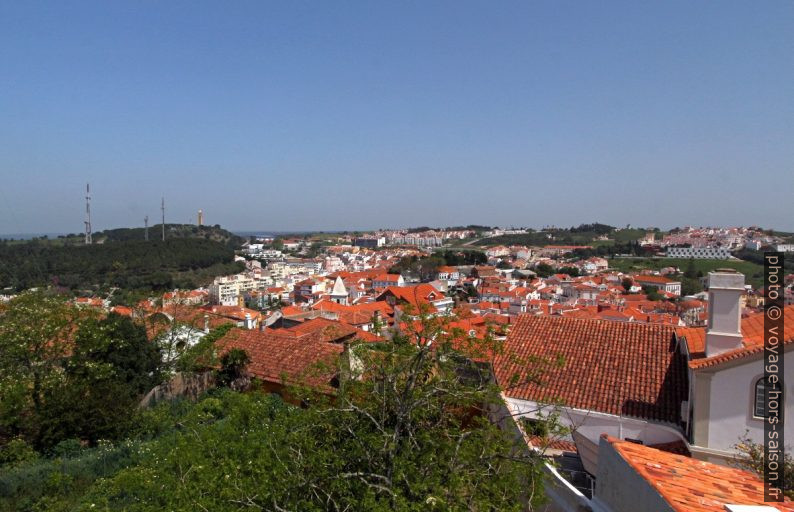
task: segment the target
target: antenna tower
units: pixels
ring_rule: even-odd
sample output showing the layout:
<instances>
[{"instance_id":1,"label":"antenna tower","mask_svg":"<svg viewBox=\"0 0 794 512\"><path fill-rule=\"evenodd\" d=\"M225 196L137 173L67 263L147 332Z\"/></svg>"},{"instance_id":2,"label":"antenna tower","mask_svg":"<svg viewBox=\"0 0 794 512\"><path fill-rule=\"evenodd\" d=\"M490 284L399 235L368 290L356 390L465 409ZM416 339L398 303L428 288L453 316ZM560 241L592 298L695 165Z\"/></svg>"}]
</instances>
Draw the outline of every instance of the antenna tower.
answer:
<instances>
[{"instance_id":1,"label":"antenna tower","mask_svg":"<svg viewBox=\"0 0 794 512\"><path fill-rule=\"evenodd\" d=\"M86 210L85 233L85 244L92 244L92 230L91 223L90 200L90 187L88 183L86 186Z\"/></svg>"},{"instance_id":2,"label":"antenna tower","mask_svg":"<svg viewBox=\"0 0 794 512\"><path fill-rule=\"evenodd\" d=\"M162 239L164 242L165 238L165 215L164 196L161 200L162 223Z\"/></svg>"},{"instance_id":3,"label":"antenna tower","mask_svg":"<svg viewBox=\"0 0 794 512\"><path fill-rule=\"evenodd\" d=\"M144 217L145 229L145 240L147 241L149 240L148 223L148 215Z\"/></svg>"}]
</instances>

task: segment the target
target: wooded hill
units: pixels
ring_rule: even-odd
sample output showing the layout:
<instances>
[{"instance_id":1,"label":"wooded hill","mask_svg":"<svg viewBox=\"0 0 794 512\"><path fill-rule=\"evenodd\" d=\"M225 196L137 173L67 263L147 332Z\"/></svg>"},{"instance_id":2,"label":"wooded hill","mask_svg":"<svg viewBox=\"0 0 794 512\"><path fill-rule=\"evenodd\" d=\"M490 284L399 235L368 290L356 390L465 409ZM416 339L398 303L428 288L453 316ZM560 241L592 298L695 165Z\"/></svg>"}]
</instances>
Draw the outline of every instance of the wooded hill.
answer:
<instances>
[{"instance_id":1,"label":"wooded hill","mask_svg":"<svg viewBox=\"0 0 794 512\"><path fill-rule=\"evenodd\" d=\"M18 291L39 286L54 286L72 289L95 289L113 286L128 290L139 289L165 290L177 287L192 288L209 283L213 277L241 271L241 264L233 262L233 248L218 241L201 238L167 238L164 242L160 240L136 240L114 241L86 246L57 244L38 240L22 243L0 242L0 290L7 289ZM112 230L114 236L122 238L134 230Z\"/></svg>"},{"instance_id":2,"label":"wooded hill","mask_svg":"<svg viewBox=\"0 0 794 512\"><path fill-rule=\"evenodd\" d=\"M210 226L199 226L191 224L165 224L166 239L183 238L197 238L215 241L232 248L238 248L246 239L222 228L218 225ZM122 228L110 229L93 233L93 243L105 243L137 240L141 241L145 240L145 228L138 227L136 228ZM39 241L48 242L53 244L74 245L82 245L84 241L84 234L70 234L50 239L39 239ZM157 224L149 227L149 240L162 240L162 224Z\"/></svg>"}]
</instances>

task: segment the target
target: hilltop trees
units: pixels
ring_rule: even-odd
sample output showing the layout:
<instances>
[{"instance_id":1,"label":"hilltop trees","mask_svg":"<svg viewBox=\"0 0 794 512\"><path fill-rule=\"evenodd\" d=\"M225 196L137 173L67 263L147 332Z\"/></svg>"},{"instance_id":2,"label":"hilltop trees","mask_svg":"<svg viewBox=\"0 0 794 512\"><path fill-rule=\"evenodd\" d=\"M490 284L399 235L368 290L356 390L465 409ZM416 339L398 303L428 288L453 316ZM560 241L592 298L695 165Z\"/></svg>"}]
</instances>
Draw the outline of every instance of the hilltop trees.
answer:
<instances>
[{"instance_id":1,"label":"hilltop trees","mask_svg":"<svg viewBox=\"0 0 794 512\"><path fill-rule=\"evenodd\" d=\"M214 276L239 271L240 265L232 263L234 251L217 242L191 237L171 240L146 242L137 240L87 246L60 246L38 242L0 246L0 288L7 287L22 290L37 286L51 285L73 289L101 286L112 286L128 289L171 289L176 286L184 286L188 281L207 280Z\"/></svg>"}]
</instances>

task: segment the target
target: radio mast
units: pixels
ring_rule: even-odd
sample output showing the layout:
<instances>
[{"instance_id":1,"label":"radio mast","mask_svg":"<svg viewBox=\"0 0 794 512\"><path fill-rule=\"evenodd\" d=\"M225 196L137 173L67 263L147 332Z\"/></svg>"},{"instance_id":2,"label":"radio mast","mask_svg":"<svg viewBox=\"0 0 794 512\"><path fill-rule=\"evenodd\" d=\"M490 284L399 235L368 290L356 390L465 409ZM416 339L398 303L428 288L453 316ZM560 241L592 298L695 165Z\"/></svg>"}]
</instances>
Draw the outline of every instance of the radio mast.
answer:
<instances>
[{"instance_id":1,"label":"radio mast","mask_svg":"<svg viewBox=\"0 0 794 512\"><path fill-rule=\"evenodd\" d=\"M162 223L162 241L166 240L165 239L165 215L164 196L161 200Z\"/></svg>"},{"instance_id":2,"label":"radio mast","mask_svg":"<svg viewBox=\"0 0 794 512\"><path fill-rule=\"evenodd\" d=\"M86 189L86 210L85 233L85 244L87 245L92 244L92 230L91 223L90 200L90 187L87 182Z\"/></svg>"},{"instance_id":3,"label":"radio mast","mask_svg":"<svg viewBox=\"0 0 794 512\"><path fill-rule=\"evenodd\" d=\"M149 240L148 223L148 215L144 217L145 229L145 240L147 241Z\"/></svg>"}]
</instances>

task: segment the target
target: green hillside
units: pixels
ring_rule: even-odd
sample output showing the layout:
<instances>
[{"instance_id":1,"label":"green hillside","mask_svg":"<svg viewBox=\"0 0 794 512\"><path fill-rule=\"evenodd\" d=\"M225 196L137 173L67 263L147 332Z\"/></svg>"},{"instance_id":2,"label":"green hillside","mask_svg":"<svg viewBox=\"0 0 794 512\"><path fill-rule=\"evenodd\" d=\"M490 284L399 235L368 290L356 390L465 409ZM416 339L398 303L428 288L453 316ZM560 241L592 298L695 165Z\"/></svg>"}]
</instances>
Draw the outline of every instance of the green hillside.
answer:
<instances>
[{"instance_id":1,"label":"green hillside","mask_svg":"<svg viewBox=\"0 0 794 512\"><path fill-rule=\"evenodd\" d=\"M696 270L704 275L719 268L732 268L744 274L747 282L757 288L763 284L763 266L748 261L734 260L700 259L691 260L683 258L616 258L609 259L609 267L625 272L630 272L648 269L657 270L667 267L676 267L683 271L688 267L690 261L692 261Z\"/></svg>"},{"instance_id":2,"label":"green hillside","mask_svg":"<svg viewBox=\"0 0 794 512\"><path fill-rule=\"evenodd\" d=\"M148 242L141 240L116 241L91 245L60 245L39 241L32 241L25 243L12 243L0 242L0 289L22 290L42 286L56 286L71 289L95 289L114 286L124 289L148 289L163 290L178 287L190 288L206 284L215 276L241 271L241 264L233 262L234 252L232 248L220 242L201 238L172 238L165 241L153 240Z\"/></svg>"}]
</instances>

